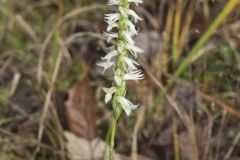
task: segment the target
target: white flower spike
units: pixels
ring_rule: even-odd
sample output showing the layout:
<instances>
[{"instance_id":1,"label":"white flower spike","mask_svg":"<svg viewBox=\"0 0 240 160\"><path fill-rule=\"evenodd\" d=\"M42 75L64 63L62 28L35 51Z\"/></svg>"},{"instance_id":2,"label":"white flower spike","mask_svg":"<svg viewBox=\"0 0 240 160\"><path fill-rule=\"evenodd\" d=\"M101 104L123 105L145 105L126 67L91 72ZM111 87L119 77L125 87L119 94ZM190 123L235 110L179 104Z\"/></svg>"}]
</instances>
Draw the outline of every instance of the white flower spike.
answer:
<instances>
[{"instance_id":1,"label":"white flower spike","mask_svg":"<svg viewBox=\"0 0 240 160\"><path fill-rule=\"evenodd\" d=\"M136 30L135 23L143 19L136 14L134 10L130 9L131 3L132 3L138 6L139 4L143 3L143 0L108 0L108 5L116 5L116 9L115 13L105 14L104 21L108 24L107 31L103 33L107 38L108 43L112 40L114 40L115 44L109 48L110 52L106 56L102 57L102 62L98 62L97 65L102 66L104 71L112 67L113 71L113 79L112 87L108 88L103 88L105 95L105 104L112 100L112 105L114 114L113 115L112 123L111 128L111 142L109 156L109 160L113 160L114 139L117 121L121 115L122 109L128 117L134 109L135 110L139 105L135 105L125 97L126 95L126 81L131 80L137 81L144 78L144 74L142 74L142 70L138 69L139 63L132 58L137 58L138 53L143 53L143 50L135 45L134 36L138 34L138 30Z\"/></svg>"},{"instance_id":2,"label":"white flower spike","mask_svg":"<svg viewBox=\"0 0 240 160\"><path fill-rule=\"evenodd\" d=\"M132 80L136 81L140 80L144 78L144 74L142 74L142 70L137 69L141 65L132 58L137 58L138 53L143 53L143 50L135 45L134 36L138 34L138 30L136 30L135 23L140 20L142 20L142 18L138 16L134 10L130 9L131 3L138 5L144 1L142 0L108 0L108 5L116 5L118 10L114 13L105 14L104 21L108 24L107 31L103 33L107 38L108 43L114 39L116 44L110 47L109 46L110 51L106 56L102 57L102 61L96 64L103 67L103 72L112 67L113 67L114 81L113 86L109 88L103 88L105 95L105 102L108 103L114 96L119 98L112 99L117 101L116 103L124 110L127 115L130 115L131 111L137 108L137 105L133 105L130 101L125 98L126 89L126 85L125 81ZM113 29L116 29L116 31L112 32Z\"/></svg>"}]
</instances>

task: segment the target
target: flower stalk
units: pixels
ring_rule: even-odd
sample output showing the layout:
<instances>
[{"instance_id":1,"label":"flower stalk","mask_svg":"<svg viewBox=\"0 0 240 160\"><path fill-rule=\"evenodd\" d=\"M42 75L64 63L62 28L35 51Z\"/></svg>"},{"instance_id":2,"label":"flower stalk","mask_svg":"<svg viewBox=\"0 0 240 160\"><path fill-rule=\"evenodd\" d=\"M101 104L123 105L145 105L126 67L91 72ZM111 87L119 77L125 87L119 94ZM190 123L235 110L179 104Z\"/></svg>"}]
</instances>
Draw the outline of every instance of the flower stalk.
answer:
<instances>
[{"instance_id":1,"label":"flower stalk","mask_svg":"<svg viewBox=\"0 0 240 160\"><path fill-rule=\"evenodd\" d=\"M96 64L102 67L104 72L112 67L113 73L113 80L112 87L108 88L103 88L105 95L105 104L112 100L113 115L111 127L111 136L110 147L109 160L113 160L114 158L113 152L116 129L117 122L121 114L122 110L129 116L133 110L134 110L140 105L135 105L125 97L126 95L126 80L132 80L137 81L143 79L144 77L141 70L137 68L140 65L133 59L137 57L138 53L143 53L143 50L135 45L133 38L138 32L135 27L134 23L137 23L138 20L142 20L130 7L131 3L138 5L143 2L140 0L109 0L107 5L116 5L117 9L115 13L105 14L105 20L108 24L107 31L103 34L108 37L108 42L114 39L116 44L108 48L110 52L104 57L102 57L102 61ZM114 29L117 32L113 32Z\"/></svg>"}]
</instances>

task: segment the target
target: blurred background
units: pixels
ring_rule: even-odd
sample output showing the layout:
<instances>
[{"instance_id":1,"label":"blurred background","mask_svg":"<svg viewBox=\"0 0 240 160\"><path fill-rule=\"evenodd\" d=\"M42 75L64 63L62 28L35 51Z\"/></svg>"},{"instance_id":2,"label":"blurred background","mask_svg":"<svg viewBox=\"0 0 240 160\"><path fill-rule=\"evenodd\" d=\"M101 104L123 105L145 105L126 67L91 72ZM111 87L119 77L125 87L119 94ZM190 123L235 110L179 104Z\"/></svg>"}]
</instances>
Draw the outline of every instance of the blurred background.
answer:
<instances>
[{"instance_id":1,"label":"blurred background","mask_svg":"<svg viewBox=\"0 0 240 160\"><path fill-rule=\"evenodd\" d=\"M122 115L118 124L115 150L117 159L128 160L240 160L240 23L240 6L237 0L145 0L142 6L132 6L144 20L138 23L139 34L135 39L139 47L143 48L145 52L137 58L145 74L145 79L137 83L133 82L128 83L128 96L135 103L140 103L140 108L129 117ZM104 14L114 11L114 6L107 6L107 0L0 0L0 160L97 160L106 159L109 137L109 127L112 115L111 104L105 104L102 87L111 85L111 71L102 74L102 69L95 65L97 61L106 54L106 49L109 45L102 33L106 30L107 25L104 21Z\"/></svg>"}]
</instances>

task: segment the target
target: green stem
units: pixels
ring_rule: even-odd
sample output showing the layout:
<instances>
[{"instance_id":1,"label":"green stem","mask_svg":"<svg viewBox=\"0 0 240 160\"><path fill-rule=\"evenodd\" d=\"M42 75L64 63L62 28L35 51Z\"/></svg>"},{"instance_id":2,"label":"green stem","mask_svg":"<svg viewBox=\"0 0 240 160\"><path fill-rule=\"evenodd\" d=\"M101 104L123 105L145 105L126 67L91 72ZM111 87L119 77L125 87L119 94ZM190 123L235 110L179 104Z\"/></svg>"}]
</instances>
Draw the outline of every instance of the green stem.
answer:
<instances>
[{"instance_id":1,"label":"green stem","mask_svg":"<svg viewBox=\"0 0 240 160\"><path fill-rule=\"evenodd\" d=\"M125 81L122 81L120 85L115 83L113 83L113 85L116 89L117 90L113 97L112 101L113 113L114 111L113 115L111 127L110 147L109 154L109 160L114 160L114 150L115 138L117 122L121 114L122 110L122 109L118 101L117 100L119 96L123 97L126 91L126 85ZM118 38L115 46L117 51L118 47L118 46L123 45L120 43L126 43L126 41L123 36L123 31L127 30L127 26L125 22L125 21L130 18L127 16L121 16L119 21L118 28ZM120 76L124 76L124 68L123 57L126 56L127 52L127 50L125 47L117 57L116 62L116 66L113 74L116 74L116 70L120 70ZM121 6L126 9L130 9L129 8L128 0L121 0L120 3Z\"/></svg>"},{"instance_id":2,"label":"green stem","mask_svg":"<svg viewBox=\"0 0 240 160\"><path fill-rule=\"evenodd\" d=\"M114 150L113 152L114 148L115 140L116 127L117 121L115 117L112 118L111 131L111 136L110 147L109 156L109 160L114 160L114 152L113 154Z\"/></svg>"},{"instance_id":3,"label":"green stem","mask_svg":"<svg viewBox=\"0 0 240 160\"><path fill-rule=\"evenodd\" d=\"M114 160L114 152L115 138L116 130L117 122L121 114L122 110L122 109L119 105L117 101L117 95L114 95L112 103L113 107L113 111L114 111L111 125L111 129L110 133L111 131L110 143L109 158L109 160Z\"/></svg>"}]
</instances>

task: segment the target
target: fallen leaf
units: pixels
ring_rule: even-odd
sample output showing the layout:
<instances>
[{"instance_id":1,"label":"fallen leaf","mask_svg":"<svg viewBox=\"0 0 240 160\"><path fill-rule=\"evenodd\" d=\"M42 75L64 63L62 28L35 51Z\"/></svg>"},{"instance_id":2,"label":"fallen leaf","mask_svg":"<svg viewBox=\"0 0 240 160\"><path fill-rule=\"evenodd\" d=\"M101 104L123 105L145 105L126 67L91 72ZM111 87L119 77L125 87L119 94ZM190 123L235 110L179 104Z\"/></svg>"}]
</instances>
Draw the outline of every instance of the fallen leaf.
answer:
<instances>
[{"instance_id":1,"label":"fallen leaf","mask_svg":"<svg viewBox=\"0 0 240 160\"><path fill-rule=\"evenodd\" d=\"M67 140L67 145L66 143L69 158L71 159L69 160L108 160L109 146L103 141L98 138L92 139L94 140L90 140L83 138L77 137L77 136L69 132L65 131L64 134ZM117 154L114 155L114 160L121 160L120 156Z\"/></svg>"},{"instance_id":2,"label":"fallen leaf","mask_svg":"<svg viewBox=\"0 0 240 160\"><path fill-rule=\"evenodd\" d=\"M89 139L94 139L96 135L96 101L94 92L93 88L89 86L89 79L87 75L83 79L75 84L69 91L69 97L68 99L65 103L65 113L67 121L68 129L73 133L80 137L86 138Z\"/></svg>"}]
</instances>

